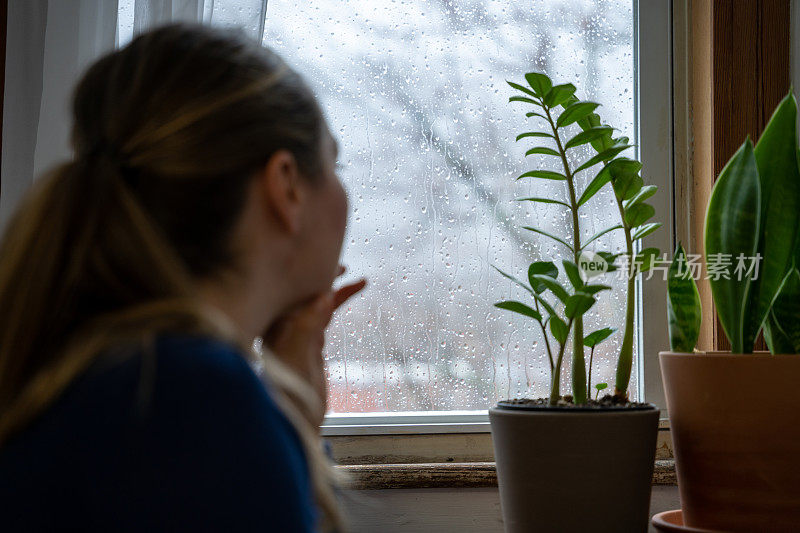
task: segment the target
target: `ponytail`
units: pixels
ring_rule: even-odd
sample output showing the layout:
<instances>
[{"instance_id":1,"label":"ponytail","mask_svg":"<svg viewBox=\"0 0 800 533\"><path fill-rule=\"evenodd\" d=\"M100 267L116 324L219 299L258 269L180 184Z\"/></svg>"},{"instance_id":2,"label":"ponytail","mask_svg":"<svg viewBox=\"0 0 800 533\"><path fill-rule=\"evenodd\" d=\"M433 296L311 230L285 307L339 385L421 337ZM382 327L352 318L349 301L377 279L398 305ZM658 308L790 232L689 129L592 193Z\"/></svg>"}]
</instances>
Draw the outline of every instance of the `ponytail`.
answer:
<instances>
[{"instance_id":1,"label":"ponytail","mask_svg":"<svg viewBox=\"0 0 800 533\"><path fill-rule=\"evenodd\" d=\"M0 445L8 438L9 434L43 409L85 368L96 354L123 337L130 337L155 308L162 316L172 305L175 317L183 316L193 298L190 280L185 270L126 188L119 172L112 162L102 157L90 157L65 164L37 182L10 222L0 248L0 410Z\"/></svg>"}]
</instances>

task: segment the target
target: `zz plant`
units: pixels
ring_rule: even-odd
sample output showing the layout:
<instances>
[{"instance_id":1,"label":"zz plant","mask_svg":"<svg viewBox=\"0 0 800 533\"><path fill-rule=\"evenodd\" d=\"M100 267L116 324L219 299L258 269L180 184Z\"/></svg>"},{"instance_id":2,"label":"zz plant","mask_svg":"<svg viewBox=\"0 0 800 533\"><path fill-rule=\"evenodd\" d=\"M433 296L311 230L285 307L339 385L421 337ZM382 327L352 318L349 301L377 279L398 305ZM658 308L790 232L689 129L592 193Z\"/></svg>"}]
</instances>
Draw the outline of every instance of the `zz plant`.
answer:
<instances>
[{"instance_id":1,"label":"zz plant","mask_svg":"<svg viewBox=\"0 0 800 533\"><path fill-rule=\"evenodd\" d=\"M713 273L708 276L716 311L734 353L752 353L758 334L763 331L770 353L800 353L800 212L800 172L798 168L798 143L796 130L797 104L791 91L779 104L755 147L748 137L726 165L715 183L707 209L705 224L705 251L707 268L721 261L733 267L735 272ZM668 321L672 352L692 352L695 348L700 326L701 307L694 278L687 274L685 253L679 245L669 271L668 288ZM746 272L736 272L740 259L751 259Z\"/></svg>"},{"instance_id":2,"label":"zz plant","mask_svg":"<svg viewBox=\"0 0 800 533\"><path fill-rule=\"evenodd\" d=\"M622 342L618 358L615 393L627 398L632 365L635 292L636 276L651 267L658 250L651 248L635 254L637 242L657 229L661 225L650 221L656 210L646 202L658 189L654 186L645 186L640 174L641 162L619 155L632 147L627 137L613 137L614 128L602 123L596 113L599 103L580 100L575 96L576 87L570 83L555 85L544 73L530 73L525 75L526 85L507 82L517 93L508 101L523 103L531 109L525 117L535 119L540 126L537 130L521 133L515 140L544 140L549 146L533 146L524 155L540 158L555 157L559 170L535 168L516 178L562 182L564 186L564 196L557 198L541 195L519 199L523 201L561 206L569 215L572 224L566 235L556 235L537 227L527 226L523 228L552 240L564 249L565 255L560 261L566 278L566 284L559 279L559 271L554 261L536 261L529 266L527 284L504 272L499 272L525 289L532 296L533 306L515 301L498 302L496 307L525 315L537 322L542 333L551 369L551 388L549 403L554 406L559 402L562 365L569 337L572 341L571 365L573 402L578 405L587 403L591 387L591 366L595 347L616 331L607 327L586 335L584 329L584 316L595 304L600 292L612 289L607 284L593 283L581 268L586 262L585 251L601 237L613 231L622 231L625 235L627 288L626 311ZM590 209L589 201L607 185L612 188L620 219L618 224L586 237L581 226L581 213ZM611 272L617 270L616 261L620 254L600 250L595 257L604 263L602 271ZM572 167L569 152L591 146L592 153L582 164ZM580 173L594 173L590 180L577 179ZM587 346L590 350L588 378L585 355ZM603 383L595 386L598 392L607 386Z\"/></svg>"}]
</instances>

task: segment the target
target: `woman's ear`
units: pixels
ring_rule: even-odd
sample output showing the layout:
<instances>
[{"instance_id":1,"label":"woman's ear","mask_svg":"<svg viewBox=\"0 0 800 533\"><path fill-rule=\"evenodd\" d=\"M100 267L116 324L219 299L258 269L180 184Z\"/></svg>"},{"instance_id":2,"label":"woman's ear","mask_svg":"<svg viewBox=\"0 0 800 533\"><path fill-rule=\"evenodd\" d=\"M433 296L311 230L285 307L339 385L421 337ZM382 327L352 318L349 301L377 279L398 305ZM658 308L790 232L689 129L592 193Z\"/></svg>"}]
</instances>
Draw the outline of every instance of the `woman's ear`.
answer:
<instances>
[{"instance_id":1,"label":"woman's ear","mask_svg":"<svg viewBox=\"0 0 800 533\"><path fill-rule=\"evenodd\" d=\"M260 183L259 190L267 207L281 228L292 234L298 233L301 227L304 192L302 188L302 178L294 155L289 150L278 150L269 159L257 177Z\"/></svg>"}]
</instances>

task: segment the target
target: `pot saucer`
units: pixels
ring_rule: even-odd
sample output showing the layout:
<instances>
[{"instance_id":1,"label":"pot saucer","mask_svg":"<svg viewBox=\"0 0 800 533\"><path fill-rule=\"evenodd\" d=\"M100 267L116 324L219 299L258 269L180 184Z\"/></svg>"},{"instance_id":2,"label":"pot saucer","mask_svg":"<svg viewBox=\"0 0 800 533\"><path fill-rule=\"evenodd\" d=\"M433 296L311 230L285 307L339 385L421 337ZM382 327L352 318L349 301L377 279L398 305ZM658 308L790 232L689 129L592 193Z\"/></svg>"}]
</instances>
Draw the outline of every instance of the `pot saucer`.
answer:
<instances>
[{"instance_id":1,"label":"pot saucer","mask_svg":"<svg viewBox=\"0 0 800 533\"><path fill-rule=\"evenodd\" d=\"M685 526L683 520L682 509L661 512L652 517L651 521L656 530L665 533L716 533L711 530Z\"/></svg>"}]
</instances>

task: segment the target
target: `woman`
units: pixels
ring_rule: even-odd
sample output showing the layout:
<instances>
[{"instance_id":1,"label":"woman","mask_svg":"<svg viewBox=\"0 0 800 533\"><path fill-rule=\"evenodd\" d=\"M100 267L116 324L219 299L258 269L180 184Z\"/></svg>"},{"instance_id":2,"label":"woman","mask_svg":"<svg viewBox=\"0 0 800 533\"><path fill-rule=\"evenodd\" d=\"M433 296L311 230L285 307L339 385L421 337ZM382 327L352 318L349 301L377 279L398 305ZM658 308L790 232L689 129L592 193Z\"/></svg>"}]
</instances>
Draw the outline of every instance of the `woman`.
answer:
<instances>
[{"instance_id":1,"label":"woman","mask_svg":"<svg viewBox=\"0 0 800 533\"><path fill-rule=\"evenodd\" d=\"M198 27L168 26L137 37L130 45L97 61L80 81L74 96L73 159L39 180L7 229L0 250L0 524L2 531L308 531L341 527L329 470L317 429L324 413L323 332L335 308L363 287L364 281L332 291L346 223L347 199L335 172L336 146L315 99L303 81L273 53L234 34ZM270 349L258 356L251 346L260 336Z\"/></svg>"}]
</instances>

